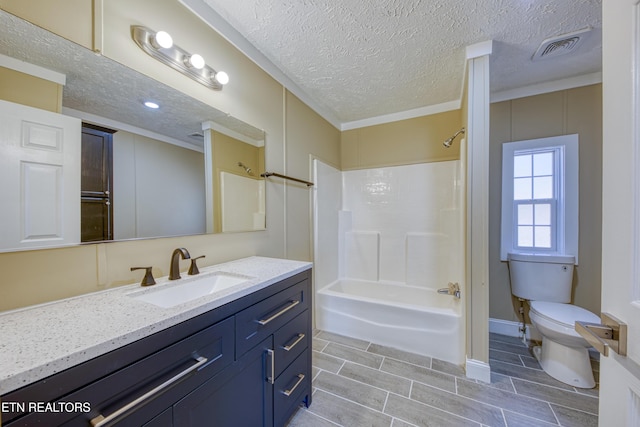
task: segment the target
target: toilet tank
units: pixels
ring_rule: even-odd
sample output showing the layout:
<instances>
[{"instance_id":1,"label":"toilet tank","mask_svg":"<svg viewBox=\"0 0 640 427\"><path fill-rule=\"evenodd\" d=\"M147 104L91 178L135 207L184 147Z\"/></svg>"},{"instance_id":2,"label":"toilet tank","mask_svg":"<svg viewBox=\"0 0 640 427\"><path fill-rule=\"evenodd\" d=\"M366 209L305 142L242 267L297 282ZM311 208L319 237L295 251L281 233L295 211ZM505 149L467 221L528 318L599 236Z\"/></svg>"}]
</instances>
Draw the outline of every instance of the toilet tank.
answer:
<instances>
[{"instance_id":1,"label":"toilet tank","mask_svg":"<svg viewBox=\"0 0 640 427\"><path fill-rule=\"evenodd\" d=\"M512 294L522 299L564 303L570 303L572 286L575 257L568 255L547 255L519 254L509 253L507 259L509 263L509 270Z\"/></svg>"}]
</instances>

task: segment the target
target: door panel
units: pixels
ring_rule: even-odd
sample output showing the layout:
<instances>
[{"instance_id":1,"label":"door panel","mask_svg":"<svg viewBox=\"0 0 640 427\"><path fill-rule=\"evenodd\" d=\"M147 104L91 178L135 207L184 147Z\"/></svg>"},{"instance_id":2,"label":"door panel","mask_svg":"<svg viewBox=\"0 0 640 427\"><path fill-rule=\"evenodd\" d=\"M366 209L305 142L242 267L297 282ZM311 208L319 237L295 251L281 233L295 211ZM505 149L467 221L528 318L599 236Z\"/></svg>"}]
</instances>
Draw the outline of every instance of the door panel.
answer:
<instances>
[{"instance_id":1,"label":"door panel","mask_svg":"<svg viewBox=\"0 0 640 427\"><path fill-rule=\"evenodd\" d=\"M639 96L640 82L638 71L640 64L638 43L640 32L640 7L635 0L604 0L602 8L603 14L603 190L602 311L611 314L628 325L628 348L626 357L610 352L609 357L601 357L600 388L600 408L599 425L604 426L640 426L640 204L640 100Z\"/></svg>"},{"instance_id":2,"label":"door panel","mask_svg":"<svg viewBox=\"0 0 640 427\"><path fill-rule=\"evenodd\" d=\"M5 250L66 245L80 242L80 123L78 119L5 101L0 101L0 184L0 198L2 205L0 212L0 251Z\"/></svg>"}]
</instances>

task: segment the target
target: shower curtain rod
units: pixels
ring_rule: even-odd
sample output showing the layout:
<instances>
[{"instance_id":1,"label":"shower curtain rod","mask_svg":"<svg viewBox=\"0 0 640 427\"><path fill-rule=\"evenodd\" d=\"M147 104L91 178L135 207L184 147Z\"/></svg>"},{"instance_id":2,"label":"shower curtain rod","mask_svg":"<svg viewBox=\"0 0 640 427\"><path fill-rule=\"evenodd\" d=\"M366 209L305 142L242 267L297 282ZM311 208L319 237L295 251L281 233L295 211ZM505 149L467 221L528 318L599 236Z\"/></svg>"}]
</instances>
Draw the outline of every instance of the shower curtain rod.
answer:
<instances>
[{"instance_id":1,"label":"shower curtain rod","mask_svg":"<svg viewBox=\"0 0 640 427\"><path fill-rule=\"evenodd\" d=\"M260 176L264 178L269 178L267 177L274 176L279 177L285 179L294 181L305 184L309 187L314 186L314 183L296 178L291 177L277 173L273 172L265 172L260 175Z\"/></svg>"}]
</instances>

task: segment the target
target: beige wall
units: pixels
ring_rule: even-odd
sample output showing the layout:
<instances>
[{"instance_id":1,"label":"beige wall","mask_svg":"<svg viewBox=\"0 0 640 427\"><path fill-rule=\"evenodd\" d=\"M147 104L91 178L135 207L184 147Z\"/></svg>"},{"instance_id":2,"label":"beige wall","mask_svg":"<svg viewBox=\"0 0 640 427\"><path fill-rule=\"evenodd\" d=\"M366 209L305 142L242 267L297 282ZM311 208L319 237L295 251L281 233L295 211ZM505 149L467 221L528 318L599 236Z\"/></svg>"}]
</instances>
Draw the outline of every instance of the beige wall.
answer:
<instances>
[{"instance_id":1,"label":"beige wall","mask_svg":"<svg viewBox=\"0 0 640 427\"><path fill-rule=\"evenodd\" d=\"M318 120L318 116L307 106L287 90L285 94L286 114L286 135L284 156L286 160L285 174L294 177L305 180L312 181L312 159L316 158L339 168L340 164L340 132L325 120ZM286 253L288 258L299 260L309 260L313 258L312 247L312 221L311 210L312 192L303 184L289 182L285 184L278 178L270 178L267 183L267 190L281 187L286 184L286 192L284 226Z\"/></svg>"},{"instance_id":2,"label":"beige wall","mask_svg":"<svg viewBox=\"0 0 640 427\"><path fill-rule=\"evenodd\" d=\"M448 149L443 146L442 142L451 136L462 127L462 119L461 110L455 110L446 112L346 131L342 133L341 148L342 169L346 170L370 168L374 167L400 165L459 159L459 139Z\"/></svg>"},{"instance_id":3,"label":"beige wall","mask_svg":"<svg viewBox=\"0 0 640 427\"><path fill-rule=\"evenodd\" d=\"M175 0L110 0L104 3L104 55L155 78L221 110L264 130L266 135L265 168L306 178L310 176L310 158L317 155L331 164L340 165L340 132L289 93L278 83ZM310 190L273 179L267 183L267 230L258 232L206 235L82 245L68 248L0 254L0 269L2 276L0 283L0 311L99 290L110 287L140 281L141 273L128 270L133 265L152 265L155 277L167 275L172 249L185 246L194 256L207 255L200 264L204 266L252 255L259 255L311 260ZM200 52L215 67L229 72L232 81L221 91L212 91L167 67L143 53L130 38L130 27L134 24L145 25L153 29L164 29L172 33L176 44L186 49ZM51 22L39 23L48 28L70 27L90 25L91 14L85 13L82 18L70 20L50 13ZM63 10L75 2L60 0L54 3ZM20 2L37 10L44 1ZM189 265L184 260L181 265L184 271Z\"/></svg>"},{"instance_id":4,"label":"beige wall","mask_svg":"<svg viewBox=\"0 0 640 427\"><path fill-rule=\"evenodd\" d=\"M596 313L600 312L601 266L601 219L602 201L601 196L602 164L602 107L601 84L491 104L490 192L490 318L518 321L516 307L518 303L511 295L507 263L500 261L501 174L502 144L506 142L547 137L566 134L579 134L579 264L574 275L574 286L573 303Z\"/></svg>"},{"instance_id":5,"label":"beige wall","mask_svg":"<svg viewBox=\"0 0 640 427\"><path fill-rule=\"evenodd\" d=\"M37 25L90 49L93 47L93 27L94 5L99 9L102 0L0 0L0 8L13 14L21 17Z\"/></svg>"},{"instance_id":6,"label":"beige wall","mask_svg":"<svg viewBox=\"0 0 640 427\"><path fill-rule=\"evenodd\" d=\"M0 66L0 99L58 113L62 112L62 97L63 87L56 83L6 68Z\"/></svg>"}]
</instances>

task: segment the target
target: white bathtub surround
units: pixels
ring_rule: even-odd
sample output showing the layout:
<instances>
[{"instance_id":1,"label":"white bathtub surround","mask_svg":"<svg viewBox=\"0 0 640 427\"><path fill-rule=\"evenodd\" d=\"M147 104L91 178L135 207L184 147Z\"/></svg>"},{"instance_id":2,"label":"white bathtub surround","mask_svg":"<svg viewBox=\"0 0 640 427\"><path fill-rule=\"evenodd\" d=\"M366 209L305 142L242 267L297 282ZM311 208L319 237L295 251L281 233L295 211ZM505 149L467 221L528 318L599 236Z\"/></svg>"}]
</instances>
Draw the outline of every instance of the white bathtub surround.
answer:
<instances>
[{"instance_id":1,"label":"white bathtub surround","mask_svg":"<svg viewBox=\"0 0 640 427\"><path fill-rule=\"evenodd\" d=\"M451 281L453 277L458 277L454 269L459 268L455 261L458 255L452 253L452 244L450 234L440 232L434 233L421 233L411 232L406 234L406 284L413 286L432 286L433 291L443 287L442 284ZM424 279L428 277L432 283L426 283Z\"/></svg>"},{"instance_id":2,"label":"white bathtub surround","mask_svg":"<svg viewBox=\"0 0 640 427\"><path fill-rule=\"evenodd\" d=\"M460 245L460 227L457 219L460 213L459 187L457 183L459 172L459 160L431 163L350 171L343 172L342 213L341 220L350 222L350 228L344 227L345 233L338 237L344 240L345 269L340 272L340 277L374 280L376 268L381 281L408 283L407 274L411 275L414 286L424 286L427 282L435 287L443 287L450 281L460 281L463 274L461 269L463 249ZM354 269L348 260L357 260L365 258L368 270ZM377 260L371 246L373 234L379 235ZM418 276L425 273L425 267L437 267L428 271L426 276L419 280Z\"/></svg>"},{"instance_id":3,"label":"white bathtub surround","mask_svg":"<svg viewBox=\"0 0 640 427\"><path fill-rule=\"evenodd\" d=\"M221 197L221 210L222 232L232 232L252 230L265 230L265 181L229 173L223 171L220 173ZM239 194L245 195L242 197L238 197Z\"/></svg>"},{"instance_id":4,"label":"white bathtub surround","mask_svg":"<svg viewBox=\"0 0 640 427\"><path fill-rule=\"evenodd\" d=\"M340 213L342 201L342 173L337 169L318 160L313 160L314 175L313 180L315 186L311 188L314 201L314 229L313 233L314 251L314 263L318 263L314 269L314 289L316 290L338 279L339 271L343 269L344 261L338 255L342 250L337 249L344 243L339 237L343 231L339 228L347 225L350 230L350 225L346 219L340 218Z\"/></svg>"},{"instance_id":5,"label":"white bathtub surround","mask_svg":"<svg viewBox=\"0 0 640 427\"><path fill-rule=\"evenodd\" d=\"M430 356L459 365L464 364L464 324L461 301L449 295L442 295L430 289L393 283L378 282L349 279L342 279L318 291L316 295L316 323L320 329L362 339L413 353Z\"/></svg>"},{"instance_id":6,"label":"white bathtub surround","mask_svg":"<svg viewBox=\"0 0 640 427\"><path fill-rule=\"evenodd\" d=\"M464 301L464 249L462 235L461 186L460 161L440 162L342 172L341 208L335 211L336 191L328 194L323 190L327 185L322 178L326 173L316 175L316 240L315 261L316 281L316 326L323 330L434 357L460 365L465 363ZM334 218L338 220L337 245L323 246L328 240L319 224L328 223ZM437 294L437 289L447 287L448 282L459 282L463 299ZM338 262L338 276L321 275L324 266L332 267ZM326 172L326 165L319 165L318 170Z\"/></svg>"},{"instance_id":7,"label":"white bathtub surround","mask_svg":"<svg viewBox=\"0 0 640 427\"><path fill-rule=\"evenodd\" d=\"M345 277L350 277L364 280L379 281L380 238L380 232L354 231L349 231L344 234L344 256L345 262L343 272Z\"/></svg>"}]
</instances>

